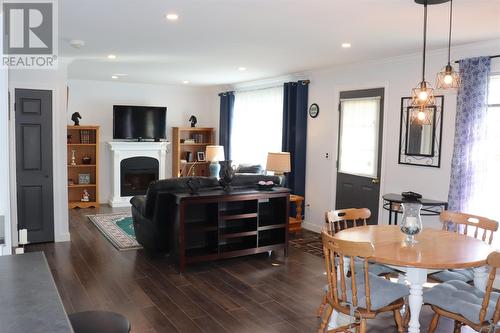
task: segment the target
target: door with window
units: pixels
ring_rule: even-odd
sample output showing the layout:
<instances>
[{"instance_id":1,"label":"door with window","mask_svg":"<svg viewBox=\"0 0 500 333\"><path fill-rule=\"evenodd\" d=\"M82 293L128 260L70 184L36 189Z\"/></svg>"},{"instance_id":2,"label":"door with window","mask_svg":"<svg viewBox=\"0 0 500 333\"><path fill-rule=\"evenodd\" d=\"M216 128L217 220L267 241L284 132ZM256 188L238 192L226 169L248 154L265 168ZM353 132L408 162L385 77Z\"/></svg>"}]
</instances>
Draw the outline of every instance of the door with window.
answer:
<instances>
[{"instance_id":1,"label":"door with window","mask_svg":"<svg viewBox=\"0 0 500 333\"><path fill-rule=\"evenodd\" d=\"M377 224L378 218L380 187L380 174L382 143L384 88L340 92L339 115L339 141L337 163L336 209L355 208L369 208L372 214L369 224Z\"/></svg>"}]
</instances>

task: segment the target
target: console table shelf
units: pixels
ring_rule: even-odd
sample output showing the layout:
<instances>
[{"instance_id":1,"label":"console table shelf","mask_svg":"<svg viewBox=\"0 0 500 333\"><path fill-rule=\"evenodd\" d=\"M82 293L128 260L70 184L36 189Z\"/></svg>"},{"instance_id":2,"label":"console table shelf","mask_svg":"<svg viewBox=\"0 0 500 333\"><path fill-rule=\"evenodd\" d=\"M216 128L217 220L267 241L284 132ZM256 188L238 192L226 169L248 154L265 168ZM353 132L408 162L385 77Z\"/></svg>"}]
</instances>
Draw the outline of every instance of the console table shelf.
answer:
<instances>
[{"instance_id":1,"label":"console table shelf","mask_svg":"<svg viewBox=\"0 0 500 333\"><path fill-rule=\"evenodd\" d=\"M249 189L234 190L228 193L221 191L208 191L193 195L186 193L173 194L179 207L179 213L176 222L173 255L177 258L180 271L184 270L186 263L190 263L234 257L282 249L287 255L288 239L288 224L289 190L284 188L278 188L271 191L260 191Z\"/></svg>"}]
</instances>

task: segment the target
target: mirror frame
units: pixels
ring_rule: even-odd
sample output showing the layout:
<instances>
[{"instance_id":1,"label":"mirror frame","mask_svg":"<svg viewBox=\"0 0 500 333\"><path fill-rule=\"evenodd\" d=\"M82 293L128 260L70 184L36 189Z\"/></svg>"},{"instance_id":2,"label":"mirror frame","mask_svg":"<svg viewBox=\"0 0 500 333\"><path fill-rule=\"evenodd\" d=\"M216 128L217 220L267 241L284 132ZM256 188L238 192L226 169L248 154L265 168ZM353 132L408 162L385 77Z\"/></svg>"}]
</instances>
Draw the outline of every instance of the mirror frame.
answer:
<instances>
[{"instance_id":1,"label":"mirror frame","mask_svg":"<svg viewBox=\"0 0 500 333\"><path fill-rule=\"evenodd\" d=\"M442 130L443 125L444 95L439 95L435 97L436 104L432 107L434 112L433 122L434 126L432 142L432 154L407 154L407 140L409 121L409 110L414 109L411 105L411 97L401 97L401 104L400 128L399 145L399 158L398 163L401 164L422 166L440 168L441 156Z\"/></svg>"},{"instance_id":2,"label":"mirror frame","mask_svg":"<svg viewBox=\"0 0 500 333\"><path fill-rule=\"evenodd\" d=\"M431 150L431 154L413 153L408 153L409 147L408 133L410 130L411 123L410 122L411 112L419 108L410 106L406 108L406 122L405 141L405 145L404 152L406 156L418 156L433 157L434 155L435 138L436 132L436 116L435 118L437 107L435 106L430 106L425 109L433 113L432 119L432 127Z\"/></svg>"}]
</instances>

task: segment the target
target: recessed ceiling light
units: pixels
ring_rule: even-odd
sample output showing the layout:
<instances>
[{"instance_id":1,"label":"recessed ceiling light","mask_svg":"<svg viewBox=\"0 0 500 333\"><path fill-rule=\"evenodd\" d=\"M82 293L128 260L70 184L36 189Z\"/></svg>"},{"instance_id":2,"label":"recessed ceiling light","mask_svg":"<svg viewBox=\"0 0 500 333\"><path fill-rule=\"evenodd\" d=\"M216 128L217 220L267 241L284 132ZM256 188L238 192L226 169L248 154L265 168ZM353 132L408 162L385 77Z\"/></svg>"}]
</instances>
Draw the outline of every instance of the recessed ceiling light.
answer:
<instances>
[{"instance_id":1,"label":"recessed ceiling light","mask_svg":"<svg viewBox=\"0 0 500 333\"><path fill-rule=\"evenodd\" d=\"M113 76L122 77L128 76L128 74L122 73L114 73Z\"/></svg>"},{"instance_id":2,"label":"recessed ceiling light","mask_svg":"<svg viewBox=\"0 0 500 333\"><path fill-rule=\"evenodd\" d=\"M112 54L108 54L110 55L107 55L107 58L111 60L112 60L116 59L116 55Z\"/></svg>"},{"instance_id":3,"label":"recessed ceiling light","mask_svg":"<svg viewBox=\"0 0 500 333\"><path fill-rule=\"evenodd\" d=\"M188 84L191 82L186 80L185 80L184 79L183 84Z\"/></svg>"},{"instance_id":4,"label":"recessed ceiling light","mask_svg":"<svg viewBox=\"0 0 500 333\"><path fill-rule=\"evenodd\" d=\"M352 46L351 43L342 43L341 46L343 48L350 48Z\"/></svg>"},{"instance_id":5,"label":"recessed ceiling light","mask_svg":"<svg viewBox=\"0 0 500 333\"><path fill-rule=\"evenodd\" d=\"M111 78L114 79L119 79L119 76L115 75L112 75Z\"/></svg>"},{"instance_id":6,"label":"recessed ceiling light","mask_svg":"<svg viewBox=\"0 0 500 333\"><path fill-rule=\"evenodd\" d=\"M241 71L245 71L248 69L245 67L238 67L238 70Z\"/></svg>"},{"instance_id":7,"label":"recessed ceiling light","mask_svg":"<svg viewBox=\"0 0 500 333\"><path fill-rule=\"evenodd\" d=\"M175 21L178 20L179 17L178 14L174 13L167 13L166 15L166 19L171 21Z\"/></svg>"}]
</instances>

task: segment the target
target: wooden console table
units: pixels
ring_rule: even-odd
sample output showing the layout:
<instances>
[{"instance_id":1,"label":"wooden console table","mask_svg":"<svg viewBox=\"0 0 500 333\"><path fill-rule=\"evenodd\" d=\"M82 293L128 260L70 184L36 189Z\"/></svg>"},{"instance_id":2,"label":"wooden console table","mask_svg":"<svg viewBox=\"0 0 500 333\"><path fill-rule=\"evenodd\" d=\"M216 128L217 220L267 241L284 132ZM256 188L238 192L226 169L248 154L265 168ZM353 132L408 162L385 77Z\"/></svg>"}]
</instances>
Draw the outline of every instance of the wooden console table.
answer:
<instances>
[{"instance_id":1,"label":"wooden console table","mask_svg":"<svg viewBox=\"0 0 500 333\"><path fill-rule=\"evenodd\" d=\"M213 191L202 191L198 194L193 195L188 193L174 193L178 209L174 234L173 256L177 259L180 272L184 271L185 265L189 263L214 260L260 253L276 250L284 250L285 257L287 254L288 242L289 190L285 188L277 188L270 191L259 191L251 189L235 189L229 192L219 190Z\"/></svg>"},{"instance_id":2,"label":"wooden console table","mask_svg":"<svg viewBox=\"0 0 500 333\"><path fill-rule=\"evenodd\" d=\"M394 225L397 225L398 219L398 214L402 213L402 209L401 204L403 201L403 197L399 194L390 193L383 195L383 208L389 211L389 225L393 224L392 223L393 215L394 213ZM422 204L421 215L424 216L433 216L440 215L441 212L447 209L448 203L444 201L435 200L431 199L422 198L418 201Z\"/></svg>"}]
</instances>

